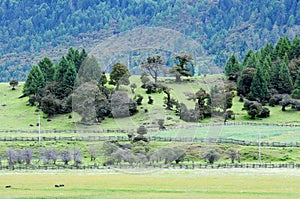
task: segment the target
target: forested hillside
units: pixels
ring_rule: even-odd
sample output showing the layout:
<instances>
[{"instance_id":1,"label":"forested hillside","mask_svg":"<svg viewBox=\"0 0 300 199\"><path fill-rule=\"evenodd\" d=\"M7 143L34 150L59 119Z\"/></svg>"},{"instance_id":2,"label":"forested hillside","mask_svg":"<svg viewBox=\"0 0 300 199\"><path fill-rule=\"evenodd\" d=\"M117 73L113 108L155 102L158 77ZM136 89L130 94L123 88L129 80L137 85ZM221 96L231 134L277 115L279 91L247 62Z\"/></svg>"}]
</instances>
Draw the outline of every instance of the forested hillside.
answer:
<instances>
[{"instance_id":1,"label":"forested hillside","mask_svg":"<svg viewBox=\"0 0 300 199\"><path fill-rule=\"evenodd\" d=\"M12 79L25 80L26 75L33 64L36 64L45 54L55 61L65 54L69 46L80 48L84 47L88 51L95 45L95 41L100 41L115 34L130 30L141 25L169 28L178 31L200 43L211 57L213 62L218 66L223 66L230 55L235 52L240 60L249 49L257 49L269 42L275 43L280 36L287 36L292 39L300 30L300 0L269 0L263 1L255 0L251 1L229 0L204 0L200 1L192 0L148 0L144 1L130 0L36 0L0 0L0 48L0 81L8 81Z\"/></svg>"}]
</instances>

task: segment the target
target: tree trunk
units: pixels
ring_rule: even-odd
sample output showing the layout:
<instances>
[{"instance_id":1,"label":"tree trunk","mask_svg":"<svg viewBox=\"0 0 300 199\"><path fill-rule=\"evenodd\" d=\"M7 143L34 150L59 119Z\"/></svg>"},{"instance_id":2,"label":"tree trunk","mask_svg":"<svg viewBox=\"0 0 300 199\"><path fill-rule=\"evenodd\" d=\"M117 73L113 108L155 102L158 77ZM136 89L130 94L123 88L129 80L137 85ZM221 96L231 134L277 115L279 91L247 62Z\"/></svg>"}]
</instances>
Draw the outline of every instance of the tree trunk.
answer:
<instances>
[{"instance_id":1,"label":"tree trunk","mask_svg":"<svg viewBox=\"0 0 300 199\"><path fill-rule=\"evenodd\" d=\"M167 96L167 110L171 110L171 95L167 92L165 92Z\"/></svg>"},{"instance_id":2,"label":"tree trunk","mask_svg":"<svg viewBox=\"0 0 300 199\"><path fill-rule=\"evenodd\" d=\"M176 79L176 82L181 82L181 76L179 75L175 75Z\"/></svg>"},{"instance_id":3,"label":"tree trunk","mask_svg":"<svg viewBox=\"0 0 300 199\"><path fill-rule=\"evenodd\" d=\"M154 75L154 81L156 85L158 81L158 73L156 71Z\"/></svg>"}]
</instances>

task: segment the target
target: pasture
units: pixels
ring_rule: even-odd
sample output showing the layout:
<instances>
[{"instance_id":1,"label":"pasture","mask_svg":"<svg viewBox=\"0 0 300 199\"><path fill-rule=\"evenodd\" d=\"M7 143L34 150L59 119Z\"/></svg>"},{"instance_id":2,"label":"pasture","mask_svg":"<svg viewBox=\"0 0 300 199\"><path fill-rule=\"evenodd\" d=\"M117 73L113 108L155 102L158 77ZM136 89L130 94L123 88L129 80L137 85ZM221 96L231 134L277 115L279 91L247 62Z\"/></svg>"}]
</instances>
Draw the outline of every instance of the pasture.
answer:
<instances>
[{"instance_id":1,"label":"pasture","mask_svg":"<svg viewBox=\"0 0 300 199\"><path fill-rule=\"evenodd\" d=\"M54 172L46 171L38 173L22 172L0 172L0 192L1 198L50 198L144 198L220 198L224 199L229 198L265 198L300 198L300 171L292 169L222 169L218 170L210 169L206 170L152 170L151 172L144 170L123 170L71 171ZM54 184L64 184L64 187L55 188ZM11 185L11 188L5 188L6 185Z\"/></svg>"}]
</instances>

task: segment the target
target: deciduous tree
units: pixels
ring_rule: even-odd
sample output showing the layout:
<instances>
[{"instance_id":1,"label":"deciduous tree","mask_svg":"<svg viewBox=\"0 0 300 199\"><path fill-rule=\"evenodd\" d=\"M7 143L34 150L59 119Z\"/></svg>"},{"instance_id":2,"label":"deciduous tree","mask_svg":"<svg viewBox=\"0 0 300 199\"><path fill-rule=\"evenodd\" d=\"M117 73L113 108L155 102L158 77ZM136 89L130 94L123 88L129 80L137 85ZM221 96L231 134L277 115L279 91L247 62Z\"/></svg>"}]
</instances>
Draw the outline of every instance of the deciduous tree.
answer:
<instances>
[{"instance_id":1,"label":"deciduous tree","mask_svg":"<svg viewBox=\"0 0 300 199\"><path fill-rule=\"evenodd\" d=\"M163 65L163 61L161 57L162 56L157 55L157 56L148 57L146 61L141 63L141 68L145 69L150 76L154 79L154 83L157 84L158 79L158 75L159 73L162 69Z\"/></svg>"},{"instance_id":2,"label":"deciduous tree","mask_svg":"<svg viewBox=\"0 0 300 199\"><path fill-rule=\"evenodd\" d=\"M175 56L175 66L172 68L171 68L169 72L175 75L176 79L176 82L181 82L181 76L187 76L185 77L192 76L192 75L191 71L193 67L193 59L192 55L184 52L180 54Z\"/></svg>"},{"instance_id":3,"label":"deciduous tree","mask_svg":"<svg viewBox=\"0 0 300 199\"><path fill-rule=\"evenodd\" d=\"M130 73L128 69L124 64L120 63L117 63L112 66L112 71L110 75L110 79L109 84L115 85L116 86L116 90L119 90L120 85L129 85L130 83L129 79L130 75Z\"/></svg>"}]
</instances>

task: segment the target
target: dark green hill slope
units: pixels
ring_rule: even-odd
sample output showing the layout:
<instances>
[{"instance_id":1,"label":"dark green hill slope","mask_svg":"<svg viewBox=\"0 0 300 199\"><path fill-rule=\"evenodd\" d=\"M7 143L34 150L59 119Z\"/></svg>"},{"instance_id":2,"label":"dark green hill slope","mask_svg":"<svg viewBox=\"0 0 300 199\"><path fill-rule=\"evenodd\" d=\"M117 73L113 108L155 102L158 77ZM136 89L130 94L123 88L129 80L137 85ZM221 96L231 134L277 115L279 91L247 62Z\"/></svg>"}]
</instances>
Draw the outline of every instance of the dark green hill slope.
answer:
<instances>
[{"instance_id":1,"label":"dark green hill slope","mask_svg":"<svg viewBox=\"0 0 300 199\"><path fill-rule=\"evenodd\" d=\"M275 42L279 36L287 35L291 38L300 31L300 0L285 0L281 1L273 0L260 1L256 0L251 1L229 0L205 0L201 1L191 0L148 0L144 1L130 0L36 0L0 0L0 7L0 71L0 81L9 81L12 77L23 81L31 65L36 63L42 56L47 55L55 60L65 53L66 46L85 47L88 51L93 48L96 41L100 41L109 36L130 30L141 25L169 28L178 31L202 44L208 55L212 55L213 63L219 66L223 66L228 56L234 52L241 58L249 48L257 49L267 42Z\"/></svg>"}]
</instances>

